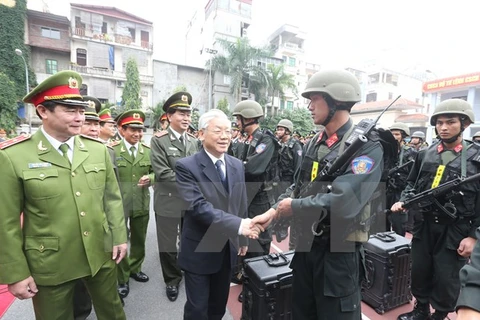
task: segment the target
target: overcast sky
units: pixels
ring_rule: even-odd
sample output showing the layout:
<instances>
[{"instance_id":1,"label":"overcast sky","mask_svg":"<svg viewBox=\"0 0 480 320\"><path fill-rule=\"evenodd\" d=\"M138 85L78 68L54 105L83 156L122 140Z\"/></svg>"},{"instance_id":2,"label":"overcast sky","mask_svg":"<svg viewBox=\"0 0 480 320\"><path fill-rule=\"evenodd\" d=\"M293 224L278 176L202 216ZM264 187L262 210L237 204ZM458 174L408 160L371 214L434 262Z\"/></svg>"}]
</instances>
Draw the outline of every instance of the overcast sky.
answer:
<instances>
[{"instance_id":1,"label":"overcast sky","mask_svg":"<svg viewBox=\"0 0 480 320\"><path fill-rule=\"evenodd\" d=\"M363 61L375 59L382 61L386 67L399 71L415 68L422 70L429 70L438 77L458 75L480 71L479 36L479 19L476 0L458 0L444 3L433 0L404 0L400 1L382 0L253 0L252 11L252 24L249 30L249 36L254 44L260 45L269 34L285 23L297 26L306 34L306 61L320 64L326 67L361 67ZM183 64L184 60L184 42L187 23L196 10L204 7L208 0L175 0L171 1L131 0L76 0L71 3L112 6L154 22L154 59ZM28 8L41 11L46 2L51 13L69 17L70 0L28 0Z\"/></svg>"}]
</instances>

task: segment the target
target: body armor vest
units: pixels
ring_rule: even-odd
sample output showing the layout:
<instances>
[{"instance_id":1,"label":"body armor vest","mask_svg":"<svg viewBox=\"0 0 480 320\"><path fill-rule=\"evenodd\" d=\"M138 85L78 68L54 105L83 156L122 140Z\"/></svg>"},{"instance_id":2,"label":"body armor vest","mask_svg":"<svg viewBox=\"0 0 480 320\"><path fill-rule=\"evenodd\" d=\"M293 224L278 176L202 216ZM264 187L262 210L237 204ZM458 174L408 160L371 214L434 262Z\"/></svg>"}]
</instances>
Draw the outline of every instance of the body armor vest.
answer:
<instances>
[{"instance_id":1,"label":"body armor vest","mask_svg":"<svg viewBox=\"0 0 480 320\"><path fill-rule=\"evenodd\" d=\"M441 204L449 202L455 206L459 217L469 217L475 215L475 207L480 189L479 181L460 185L458 192L454 197L449 199L441 198L438 199ZM441 153L438 153L437 149L439 142L426 149L417 182L414 188L420 192L432 188L432 184L437 172L439 165L442 165ZM467 143L466 158L466 177L478 173L480 166L480 146L475 144ZM445 164L445 169L441 177L439 184L456 178L461 177L461 156L462 150L453 160ZM421 211L425 213L432 212L442 212L432 206L432 208L427 208Z\"/></svg>"}]
</instances>

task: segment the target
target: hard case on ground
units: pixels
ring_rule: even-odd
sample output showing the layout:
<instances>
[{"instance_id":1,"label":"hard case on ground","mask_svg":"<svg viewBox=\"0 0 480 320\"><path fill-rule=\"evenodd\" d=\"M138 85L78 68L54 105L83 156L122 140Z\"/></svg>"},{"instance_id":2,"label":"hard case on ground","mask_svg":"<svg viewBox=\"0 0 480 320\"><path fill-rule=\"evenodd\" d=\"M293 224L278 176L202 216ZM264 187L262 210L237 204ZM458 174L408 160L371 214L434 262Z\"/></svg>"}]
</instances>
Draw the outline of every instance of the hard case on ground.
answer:
<instances>
[{"instance_id":1,"label":"hard case on ground","mask_svg":"<svg viewBox=\"0 0 480 320\"><path fill-rule=\"evenodd\" d=\"M244 260L244 271L245 279L243 283L243 293L242 320L288 320L292 319L291 309L292 303L292 271L289 266L294 253L293 250L282 254L278 254L274 253L269 255Z\"/></svg>"},{"instance_id":2,"label":"hard case on ground","mask_svg":"<svg viewBox=\"0 0 480 320\"><path fill-rule=\"evenodd\" d=\"M367 281L362 282L362 300L373 308L377 313L381 314L399 306L410 302L412 298L411 291L411 273L410 240L393 232L383 232L371 235L368 242L364 244L365 254L365 260L367 272Z\"/></svg>"}]
</instances>

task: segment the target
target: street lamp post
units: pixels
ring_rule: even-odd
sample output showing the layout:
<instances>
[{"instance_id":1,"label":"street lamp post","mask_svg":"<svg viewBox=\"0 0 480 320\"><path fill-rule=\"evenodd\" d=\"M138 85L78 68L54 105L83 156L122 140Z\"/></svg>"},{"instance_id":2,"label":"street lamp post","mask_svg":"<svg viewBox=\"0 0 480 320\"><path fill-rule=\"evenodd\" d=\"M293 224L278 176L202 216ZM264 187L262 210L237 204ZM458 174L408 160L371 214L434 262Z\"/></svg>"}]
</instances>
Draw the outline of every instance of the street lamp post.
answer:
<instances>
[{"instance_id":1,"label":"street lamp post","mask_svg":"<svg viewBox=\"0 0 480 320\"><path fill-rule=\"evenodd\" d=\"M210 54L209 73L209 89L208 106L208 110L211 110L212 108L212 73L211 75L212 67L211 63L212 61L212 55L216 54L218 51L214 49L206 48L205 47L205 51Z\"/></svg>"},{"instance_id":2,"label":"street lamp post","mask_svg":"<svg viewBox=\"0 0 480 320\"><path fill-rule=\"evenodd\" d=\"M25 58L24 58L22 50L18 49L15 49L15 53L22 58L24 63L25 69L26 92L27 95L29 92L29 82L28 67ZM32 120L32 116L30 108L29 108L27 103L25 103L25 111L27 112L29 124L29 131L31 134L32 130L31 126Z\"/></svg>"}]
</instances>

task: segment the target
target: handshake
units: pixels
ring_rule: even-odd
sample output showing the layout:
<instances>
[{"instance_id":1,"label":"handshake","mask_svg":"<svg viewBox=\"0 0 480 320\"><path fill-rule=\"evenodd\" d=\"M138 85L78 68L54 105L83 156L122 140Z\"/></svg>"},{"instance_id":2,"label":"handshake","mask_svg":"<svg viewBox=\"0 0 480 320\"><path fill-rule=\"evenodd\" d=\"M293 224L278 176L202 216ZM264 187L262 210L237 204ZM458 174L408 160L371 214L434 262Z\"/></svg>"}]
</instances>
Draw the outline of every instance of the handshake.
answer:
<instances>
[{"instance_id":1,"label":"handshake","mask_svg":"<svg viewBox=\"0 0 480 320\"><path fill-rule=\"evenodd\" d=\"M268 211L251 219L247 218L242 220L241 228L241 235L242 235L251 239L258 239L259 234L264 231L270 224L276 216L276 209L269 209Z\"/></svg>"},{"instance_id":2,"label":"handshake","mask_svg":"<svg viewBox=\"0 0 480 320\"><path fill-rule=\"evenodd\" d=\"M269 210L262 214L254 217L253 219L243 219L240 230L242 235L251 239L258 239L258 235L266 229L277 216L290 216L292 213L291 204L292 198L285 198L278 203L277 209L270 208Z\"/></svg>"}]
</instances>

